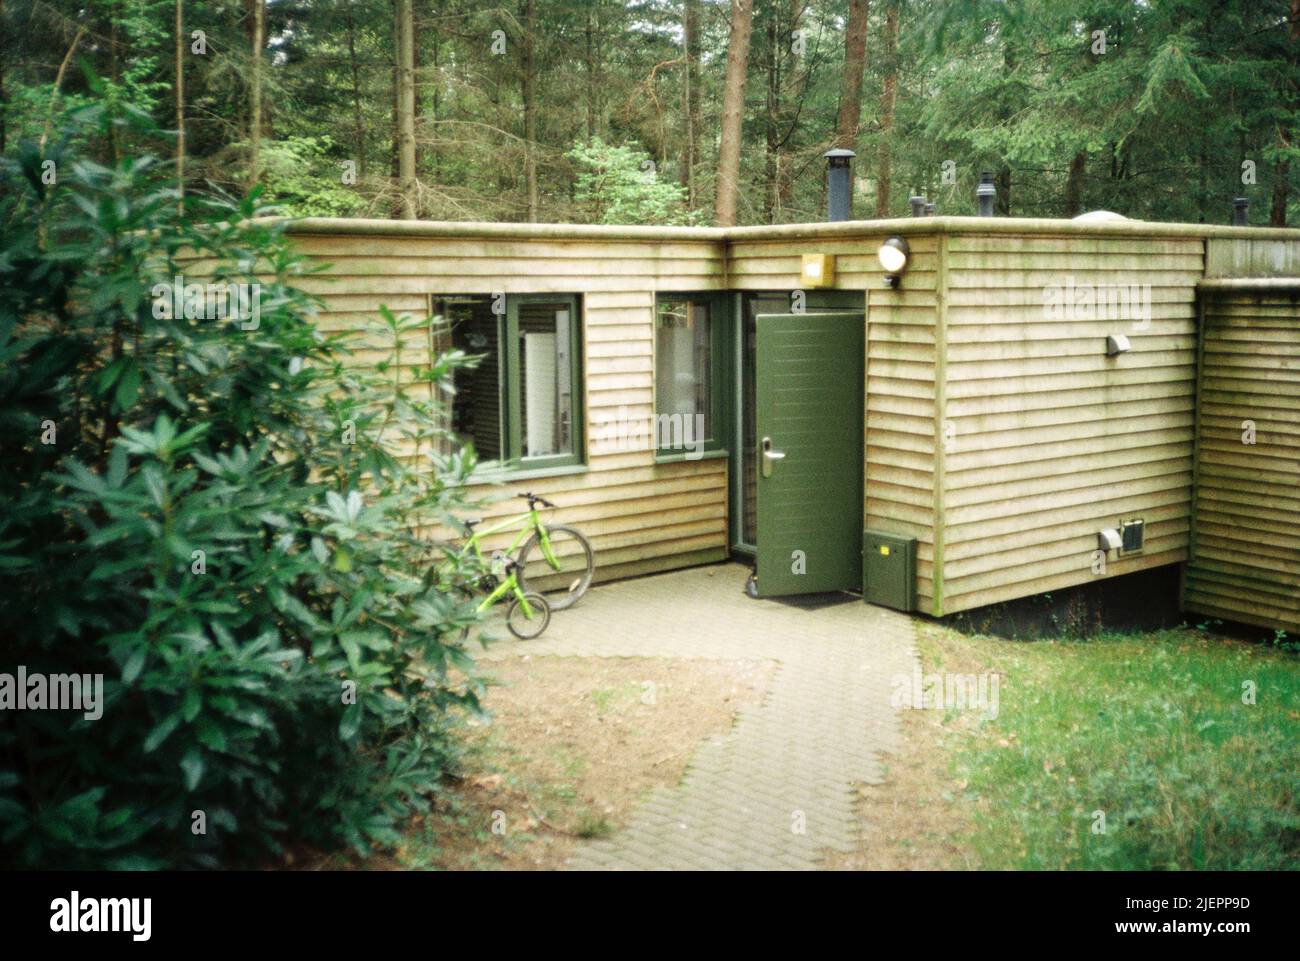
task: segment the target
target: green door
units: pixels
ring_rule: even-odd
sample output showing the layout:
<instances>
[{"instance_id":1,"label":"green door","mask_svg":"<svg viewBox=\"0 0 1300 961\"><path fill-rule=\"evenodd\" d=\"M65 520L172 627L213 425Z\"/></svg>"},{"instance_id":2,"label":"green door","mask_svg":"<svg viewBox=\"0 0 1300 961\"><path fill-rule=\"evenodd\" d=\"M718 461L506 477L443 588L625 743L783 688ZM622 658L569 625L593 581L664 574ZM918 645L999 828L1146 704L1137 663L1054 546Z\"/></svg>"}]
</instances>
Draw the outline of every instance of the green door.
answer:
<instances>
[{"instance_id":1,"label":"green door","mask_svg":"<svg viewBox=\"0 0 1300 961\"><path fill-rule=\"evenodd\" d=\"M863 391L864 315L859 312L828 312L758 316L755 368L758 481L757 486L757 586L759 597L861 589L863 498Z\"/></svg>"}]
</instances>

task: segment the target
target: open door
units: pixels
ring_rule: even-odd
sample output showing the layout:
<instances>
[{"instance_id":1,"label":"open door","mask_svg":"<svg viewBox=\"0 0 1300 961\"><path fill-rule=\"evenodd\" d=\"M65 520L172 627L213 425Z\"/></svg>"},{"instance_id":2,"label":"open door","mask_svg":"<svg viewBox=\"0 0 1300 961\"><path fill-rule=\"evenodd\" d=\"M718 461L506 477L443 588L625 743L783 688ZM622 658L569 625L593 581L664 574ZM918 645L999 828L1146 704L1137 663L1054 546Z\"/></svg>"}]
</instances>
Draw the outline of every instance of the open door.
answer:
<instances>
[{"instance_id":1,"label":"open door","mask_svg":"<svg viewBox=\"0 0 1300 961\"><path fill-rule=\"evenodd\" d=\"M755 368L758 481L757 486L757 590L760 597L861 589L863 494L863 364L865 321L862 312L795 313L758 315Z\"/></svg>"}]
</instances>

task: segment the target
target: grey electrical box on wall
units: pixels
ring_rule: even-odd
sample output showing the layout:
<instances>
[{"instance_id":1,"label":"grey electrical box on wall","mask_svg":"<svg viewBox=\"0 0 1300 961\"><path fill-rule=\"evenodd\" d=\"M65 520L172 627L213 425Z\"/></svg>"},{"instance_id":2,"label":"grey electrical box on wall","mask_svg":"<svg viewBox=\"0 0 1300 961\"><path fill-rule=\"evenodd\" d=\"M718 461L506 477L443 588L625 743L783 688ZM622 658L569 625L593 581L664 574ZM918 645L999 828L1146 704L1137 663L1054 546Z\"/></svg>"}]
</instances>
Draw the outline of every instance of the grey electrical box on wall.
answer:
<instances>
[{"instance_id":1,"label":"grey electrical box on wall","mask_svg":"<svg viewBox=\"0 0 1300 961\"><path fill-rule=\"evenodd\" d=\"M913 611L916 606L916 539L883 532L869 530L864 532L863 595L867 602L903 611Z\"/></svg>"},{"instance_id":2,"label":"grey electrical box on wall","mask_svg":"<svg viewBox=\"0 0 1300 961\"><path fill-rule=\"evenodd\" d=\"M1139 518L1121 522L1121 552L1125 554L1139 552L1143 549L1144 541L1144 520Z\"/></svg>"}]
</instances>

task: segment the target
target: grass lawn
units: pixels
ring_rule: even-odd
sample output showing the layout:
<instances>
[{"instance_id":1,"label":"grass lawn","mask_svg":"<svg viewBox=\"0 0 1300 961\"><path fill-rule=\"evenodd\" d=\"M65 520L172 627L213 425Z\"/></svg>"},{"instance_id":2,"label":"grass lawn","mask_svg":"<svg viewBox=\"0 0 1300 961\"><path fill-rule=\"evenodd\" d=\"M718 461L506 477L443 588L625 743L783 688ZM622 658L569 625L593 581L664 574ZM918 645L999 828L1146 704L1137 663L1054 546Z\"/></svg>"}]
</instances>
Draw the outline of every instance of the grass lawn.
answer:
<instances>
[{"instance_id":1,"label":"grass lawn","mask_svg":"<svg viewBox=\"0 0 1300 961\"><path fill-rule=\"evenodd\" d=\"M924 782L893 786L948 811L946 835L930 845L935 859L923 866L1040 869L1260 869L1300 867L1300 661L1294 653L1185 628L1137 635L1103 635L1084 641L1017 642L961 634L935 624L923 627L920 650L926 672L998 673L1001 681L996 717L975 711L908 711L907 729L912 748L944 752L948 761Z\"/></svg>"}]
</instances>

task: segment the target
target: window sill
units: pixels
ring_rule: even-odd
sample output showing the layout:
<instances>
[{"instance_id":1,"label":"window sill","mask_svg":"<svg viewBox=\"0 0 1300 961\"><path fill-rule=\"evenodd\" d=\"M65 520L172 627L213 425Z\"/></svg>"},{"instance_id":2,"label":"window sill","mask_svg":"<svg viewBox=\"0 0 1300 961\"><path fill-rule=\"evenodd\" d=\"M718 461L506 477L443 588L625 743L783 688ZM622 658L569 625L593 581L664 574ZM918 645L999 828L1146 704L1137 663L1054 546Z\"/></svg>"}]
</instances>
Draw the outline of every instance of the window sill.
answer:
<instances>
[{"instance_id":1,"label":"window sill","mask_svg":"<svg viewBox=\"0 0 1300 961\"><path fill-rule=\"evenodd\" d=\"M467 485L501 485L530 479L586 473L589 467L584 464L570 464L546 467L528 467L506 468L494 466L476 470L466 481Z\"/></svg>"},{"instance_id":2,"label":"window sill","mask_svg":"<svg viewBox=\"0 0 1300 961\"><path fill-rule=\"evenodd\" d=\"M729 458L729 452L725 449L704 450L697 454L693 452L672 451L666 452L655 452L655 464L666 464L710 459Z\"/></svg>"}]
</instances>

